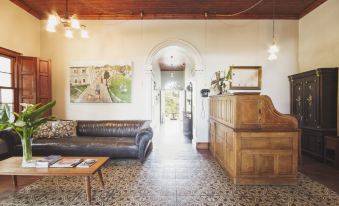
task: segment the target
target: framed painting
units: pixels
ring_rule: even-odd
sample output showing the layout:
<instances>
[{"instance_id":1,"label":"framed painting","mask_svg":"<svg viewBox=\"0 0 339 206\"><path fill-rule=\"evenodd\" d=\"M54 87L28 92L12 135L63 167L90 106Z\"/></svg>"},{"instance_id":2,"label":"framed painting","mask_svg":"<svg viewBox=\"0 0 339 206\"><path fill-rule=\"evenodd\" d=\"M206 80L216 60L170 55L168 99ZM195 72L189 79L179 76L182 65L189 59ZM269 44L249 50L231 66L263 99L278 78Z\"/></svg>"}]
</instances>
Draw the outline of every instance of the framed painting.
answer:
<instances>
[{"instance_id":1,"label":"framed painting","mask_svg":"<svg viewBox=\"0 0 339 206\"><path fill-rule=\"evenodd\" d=\"M230 84L230 89L233 90L260 90L261 88L262 68L261 66L232 66L230 67L232 75L232 80Z\"/></svg>"},{"instance_id":2,"label":"framed painting","mask_svg":"<svg viewBox=\"0 0 339 206\"><path fill-rule=\"evenodd\" d=\"M106 65L98 66L76 66L70 67L70 101L73 103L131 103L132 75L133 70L131 65L110 65Z\"/></svg>"}]
</instances>

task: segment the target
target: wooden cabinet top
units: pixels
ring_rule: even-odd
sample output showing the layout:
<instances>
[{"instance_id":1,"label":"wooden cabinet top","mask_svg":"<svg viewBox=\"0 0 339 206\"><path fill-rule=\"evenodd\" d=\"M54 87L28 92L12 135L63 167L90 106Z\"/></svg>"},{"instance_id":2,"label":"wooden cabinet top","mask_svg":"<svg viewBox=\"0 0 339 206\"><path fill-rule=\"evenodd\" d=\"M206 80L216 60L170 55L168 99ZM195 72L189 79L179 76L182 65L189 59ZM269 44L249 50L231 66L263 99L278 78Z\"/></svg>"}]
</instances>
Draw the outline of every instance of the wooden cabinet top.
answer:
<instances>
[{"instance_id":1,"label":"wooden cabinet top","mask_svg":"<svg viewBox=\"0 0 339 206\"><path fill-rule=\"evenodd\" d=\"M300 73L292 75L291 75L288 77L290 81L293 81L294 79L298 79L307 77L312 76L319 76L327 74L332 75L337 75L338 71L338 68L318 68L313 70L307 71Z\"/></svg>"},{"instance_id":2,"label":"wooden cabinet top","mask_svg":"<svg viewBox=\"0 0 339 206\"><path fill-rule=\"evenodd\" d=\"M210 97L210 118L236 130L251 131L255 130L276 131L295 131L299 129L298 122L296 118L290 115L283 114L279 112L275 109L271 100L269 96L263 95L219 95Z\"/></svg>"}]
</instances>

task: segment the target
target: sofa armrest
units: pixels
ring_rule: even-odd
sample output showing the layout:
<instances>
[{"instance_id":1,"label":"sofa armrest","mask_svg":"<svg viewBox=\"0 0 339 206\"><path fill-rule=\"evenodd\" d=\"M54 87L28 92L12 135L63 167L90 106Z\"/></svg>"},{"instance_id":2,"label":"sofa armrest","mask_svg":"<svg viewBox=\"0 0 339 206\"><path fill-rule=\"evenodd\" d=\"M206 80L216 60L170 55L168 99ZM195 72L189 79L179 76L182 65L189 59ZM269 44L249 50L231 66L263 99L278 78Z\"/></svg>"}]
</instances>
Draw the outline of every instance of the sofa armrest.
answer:
<instances>
[{"instance_id":1,"label":"sofa armrest","mask_svg":"<svg viewBox=\"0 0 339 206\"><path fill-rule=\"evenodd\" d=\"M153 131L151 127L147 127L149 128L146 128L139 130L136 136L135 142L137 146L138 145L139 146L144 139L152 139L153 135Z\"/></svg>"},{"instance_id":2,"label":"sofa armrest","mask_svg":"<svg viewBox=\"0 0 339 206\"><path fill-rule=\"evenodd\" d=\"M147 154L147 152L149 148L152 143L153 133L152 128L148 127L150 128L146 128L142 129L137 133L136 138L136 145L137 145L139 150L138 153L138 157L141 162L144 162Z\"/></svg>"}]
</instances>

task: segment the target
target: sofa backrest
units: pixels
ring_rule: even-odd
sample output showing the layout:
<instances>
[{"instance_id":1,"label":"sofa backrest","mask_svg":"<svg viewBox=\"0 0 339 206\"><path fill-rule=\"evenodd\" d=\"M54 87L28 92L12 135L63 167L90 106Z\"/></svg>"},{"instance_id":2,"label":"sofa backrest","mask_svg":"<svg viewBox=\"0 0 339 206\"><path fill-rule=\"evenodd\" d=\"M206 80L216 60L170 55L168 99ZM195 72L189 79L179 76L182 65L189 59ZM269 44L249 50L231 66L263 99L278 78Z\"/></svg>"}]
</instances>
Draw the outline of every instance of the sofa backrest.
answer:
<instances>
[{"instance_id":1,"label":"sofa backrest","mask_svg":"<svg viewBox=\"0 0 339 206\"><path fill-rule=\"evenodd\" d=\"M138 131L143 128L148 127L149 127L149 121L139 120L135 121L121 120L106 120L104 121L77 121L77 135L80 136L84 136L107 137L135 137Z\"/></svg>"}]
</instances>

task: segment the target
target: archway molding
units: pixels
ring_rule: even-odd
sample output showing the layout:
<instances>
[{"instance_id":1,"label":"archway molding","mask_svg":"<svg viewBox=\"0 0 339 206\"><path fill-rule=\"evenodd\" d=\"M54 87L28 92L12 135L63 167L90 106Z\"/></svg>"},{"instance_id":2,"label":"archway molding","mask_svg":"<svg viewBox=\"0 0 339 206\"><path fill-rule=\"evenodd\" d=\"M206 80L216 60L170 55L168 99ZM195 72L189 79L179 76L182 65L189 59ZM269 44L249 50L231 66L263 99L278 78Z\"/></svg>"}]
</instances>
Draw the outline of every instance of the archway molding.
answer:
<instances>
[{"instance_id":1,"label":"archway molding","mask_svg":"<svg viewBox=\"0 0 339 206\"><path fill-rule=\"evenodd\" d=\"M159 52L163 49L170 46L177 46L184 49L187 53L188 57L192 60L192 62L194 65L194 71L203 71L204 69L204 63L200 53L198 49L189 42L181 39L169 39L156 45L149 53L146 60L145 65L145 70L147 71L151 71L152 69L152 64L154 59Z\"/></svg>"}]
</instances>

